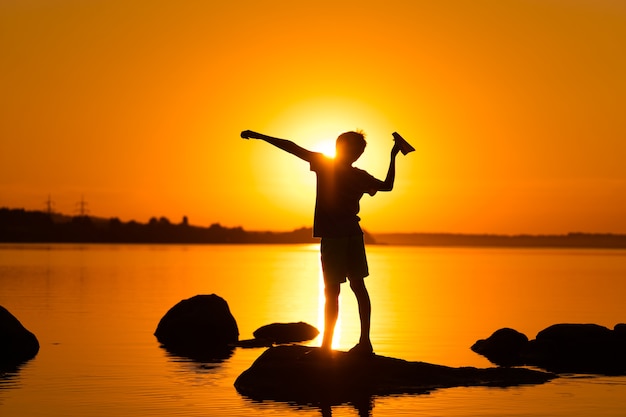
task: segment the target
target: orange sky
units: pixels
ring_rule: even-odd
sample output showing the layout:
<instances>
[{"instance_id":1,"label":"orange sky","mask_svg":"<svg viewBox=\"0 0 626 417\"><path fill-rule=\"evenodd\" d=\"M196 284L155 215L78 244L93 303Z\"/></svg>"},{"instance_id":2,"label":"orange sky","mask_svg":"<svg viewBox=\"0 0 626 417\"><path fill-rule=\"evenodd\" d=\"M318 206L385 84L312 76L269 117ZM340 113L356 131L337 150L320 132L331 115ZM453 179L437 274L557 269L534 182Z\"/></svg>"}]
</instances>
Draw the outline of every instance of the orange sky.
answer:
<instances>
[{"instance_id":1,"label":"orange sky","mask_svg":"<svg viewBox=\"0 0 626 417\"><path fill-rule=\"evenodd\" d=\"M356 165L384 179L393 131L399 131L418 151L399 159L395 191L362 198L362 227L373 232L562 233L573 231L626 233L626 53L626 4L618 0L403 1L232 1L92 0L88 1L8 0L0 4L0 206L42 210L49 193L57 211L72 214L83 195L92 215L142 221L162 215L177 223L187 215L191 224L237 226L252 230L287 230L312 224L314 177L305 163L262 142L240 140L239 131L249 129L290 139L314 150L323 150L340 132L361 128L368 134L368 148Z\"/></svg>"}]
</instances>

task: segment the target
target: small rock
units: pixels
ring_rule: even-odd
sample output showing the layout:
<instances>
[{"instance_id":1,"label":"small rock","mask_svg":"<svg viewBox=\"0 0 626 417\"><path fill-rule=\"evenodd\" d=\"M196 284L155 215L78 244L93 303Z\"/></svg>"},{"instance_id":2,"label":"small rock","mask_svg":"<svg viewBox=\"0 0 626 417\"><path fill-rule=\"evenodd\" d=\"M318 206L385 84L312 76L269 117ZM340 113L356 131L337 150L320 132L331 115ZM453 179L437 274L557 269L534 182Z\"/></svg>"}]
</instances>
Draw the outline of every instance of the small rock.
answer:
<instances>
[{"instance_id":1,"label":"small rock","mask_svg":"<svg viewBox=\"0 0 626 417\"><path fill-rule=\"evenodd\" d=\"M486 357L491 362L500 366L510 366L523 365L522 352L528 344L528 337L522 333L510 328L502 328L493 333L489 338L477 341L470 349L475 352Z\"/></svg>"},{"instance_id":2,"label":"small rock","mask_svg":"<svg viewBox=\"0 0 626 417\"><path fill-rule=\"evenodd\" d=\"M318 336L319 330L309 324L302 322L295 323L274 323L263 326L253 332L254 338L278 344L299 342L311 340Z\"/></svg>"}]
</instances>

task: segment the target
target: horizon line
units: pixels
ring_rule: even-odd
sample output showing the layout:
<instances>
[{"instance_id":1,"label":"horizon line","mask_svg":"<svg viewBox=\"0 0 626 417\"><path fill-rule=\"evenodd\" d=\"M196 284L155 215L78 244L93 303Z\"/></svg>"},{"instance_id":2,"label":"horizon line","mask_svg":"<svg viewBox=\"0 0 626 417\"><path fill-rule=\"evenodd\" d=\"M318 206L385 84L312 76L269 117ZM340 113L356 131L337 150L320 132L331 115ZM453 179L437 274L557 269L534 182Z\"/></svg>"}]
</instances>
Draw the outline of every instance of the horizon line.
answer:
<instances>
[{"instance_id":1,"label":"horizon line","mask_svg":"<svg viewBox=\"0 0 626 417\"><path fill-rule=\"evenodd\" d=\"M362 228L364 233L372 235L422 235L473 236L514 237L527 237L557 236L561 237L568 236L584 235L607 236L626 236L626 233L614 232L599 232L571 231L559 233L533 233L529 232L511 233L477 232L412 231L383 231L373 232L366 228ZM249 232L260 232L287 233L298 230L305 229L312 229L312 225L295 227L284 229L246 229L243 225L231 226L224 226L218 221L207 225L187 224L191 227L207 228L216 225L228 229L235 229L239 228ZM84 214L77 214L73 215L60 212L40 210L29 210L25 208L13 208L2 206L0 210L21 210L25 212L41 213L51 215L56 215L64 217L73 218L83 217L96 219L104 221L114 219L120 219L116 216L109 217ZM183 221L180 223L171 222L166 216L150 216L149 220L142 224L147 224L153 219L165 219L173 225L184 224L187 216L183 216ZM135 222L141 224L143 223L134 219L125 221L126 223Z\"/></svg>"}]
</instances>

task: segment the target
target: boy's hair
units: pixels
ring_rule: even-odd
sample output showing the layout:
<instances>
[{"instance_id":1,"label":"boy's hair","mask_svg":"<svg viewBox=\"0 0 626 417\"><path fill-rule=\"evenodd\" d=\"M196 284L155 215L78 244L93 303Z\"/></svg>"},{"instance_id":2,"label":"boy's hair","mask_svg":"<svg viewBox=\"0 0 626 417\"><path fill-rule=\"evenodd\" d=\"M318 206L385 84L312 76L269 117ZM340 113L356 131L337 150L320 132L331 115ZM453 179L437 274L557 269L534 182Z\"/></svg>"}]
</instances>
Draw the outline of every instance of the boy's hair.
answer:
<instances>
[{"instance_id":1,"label":"boy's hair","mask_svg":"<svg viewBox=\"0 0 626 417\"><path fill-rule=\"evenodd\" d=\"M367 143L365 139L365 135L363 131L359 130L355 131L351 131L340 134L337 138L336 143L336 147L342 147L347 150L348 149L356 155L361 155L364 151Z\"/></svg>"}]
</instances>

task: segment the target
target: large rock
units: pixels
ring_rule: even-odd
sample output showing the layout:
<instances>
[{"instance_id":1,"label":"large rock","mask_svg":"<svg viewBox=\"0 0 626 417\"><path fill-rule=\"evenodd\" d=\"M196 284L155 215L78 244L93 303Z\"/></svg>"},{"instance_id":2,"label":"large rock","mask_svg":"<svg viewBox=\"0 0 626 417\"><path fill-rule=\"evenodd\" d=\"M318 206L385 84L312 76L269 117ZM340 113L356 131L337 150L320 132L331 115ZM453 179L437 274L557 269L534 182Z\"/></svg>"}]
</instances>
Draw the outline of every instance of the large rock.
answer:
<instances>
[{"instance_id":1,"label":"large rock","mask_svg":"<svg viewBox=\"0 0 626 417\"><path fill-rule=\"evenodd\" d=\"M553 374L521 368L495 368L481 369L470 367L455 368L419 362L409 362L404 360L375 355L368 357L358 357L345 352L334 352L331 358L320 355L319 348L299 346L277 346L267 350L245 371L235 380L235 386L239 393L255 400L272 400L302 403L317 403L334 404L359 401L365 396L411 393L421 393L440 388L464 386L507 386L544 383L555 377Z\"/></svg>"},{"instance_id":2,"label":"large rock","mask_svg":"<svg viewBox=\"0 0 626 417\"><path fill-rule=\"evenodd\" d=\"M534 340L523 343L521 336L514 335L514 329L500 329L487 339L477 341L471 349L486 357L493 363L504 366L517 365L525 365L536 366L552 372L563 373L575 373L617 375L626 375L626 330L623 324L617 324L613 330L594 324L555 324L539 332Z\"/></svg>"},{"instance_id":3,"label":"large rock","mask_svg":"<svg viewBox=\"0 0 626 417\"><path fill-rule=\"evenodd\" d=\"M0 370L8 370L14 368L36 356L39 350L39 343L35 335L26 329L15 316L14 316L5 308L0 305Z\"/></svg>"},{"instance_id":4,"label":"large rock","mask_svg":"<svg viewBox=\"0 0 626 417\"><path fill-rule=\"evenodd\" d=\"M237 324L225 300L214 294L209 295L197 295L191 298L181 301L170 309L160 321L154 334L159 342L169 351L175 354L201 360L220 359L228 357L232 351L230 344L237 342L239 334Z\"/></svg>"},{"instance_id":5,"label":"large rock","mask_svg":"<svg viewBox=\"0 0 626 417\"><path fill-rule=\"evenodd\" d=\"M556 324L545 329L538 333L535 340L530 342L526 354L527 362L545 369L561 373L593 373L611 375L619 375L626 374L626 335L595 324Z\"/></svg>"}]
</instances>

